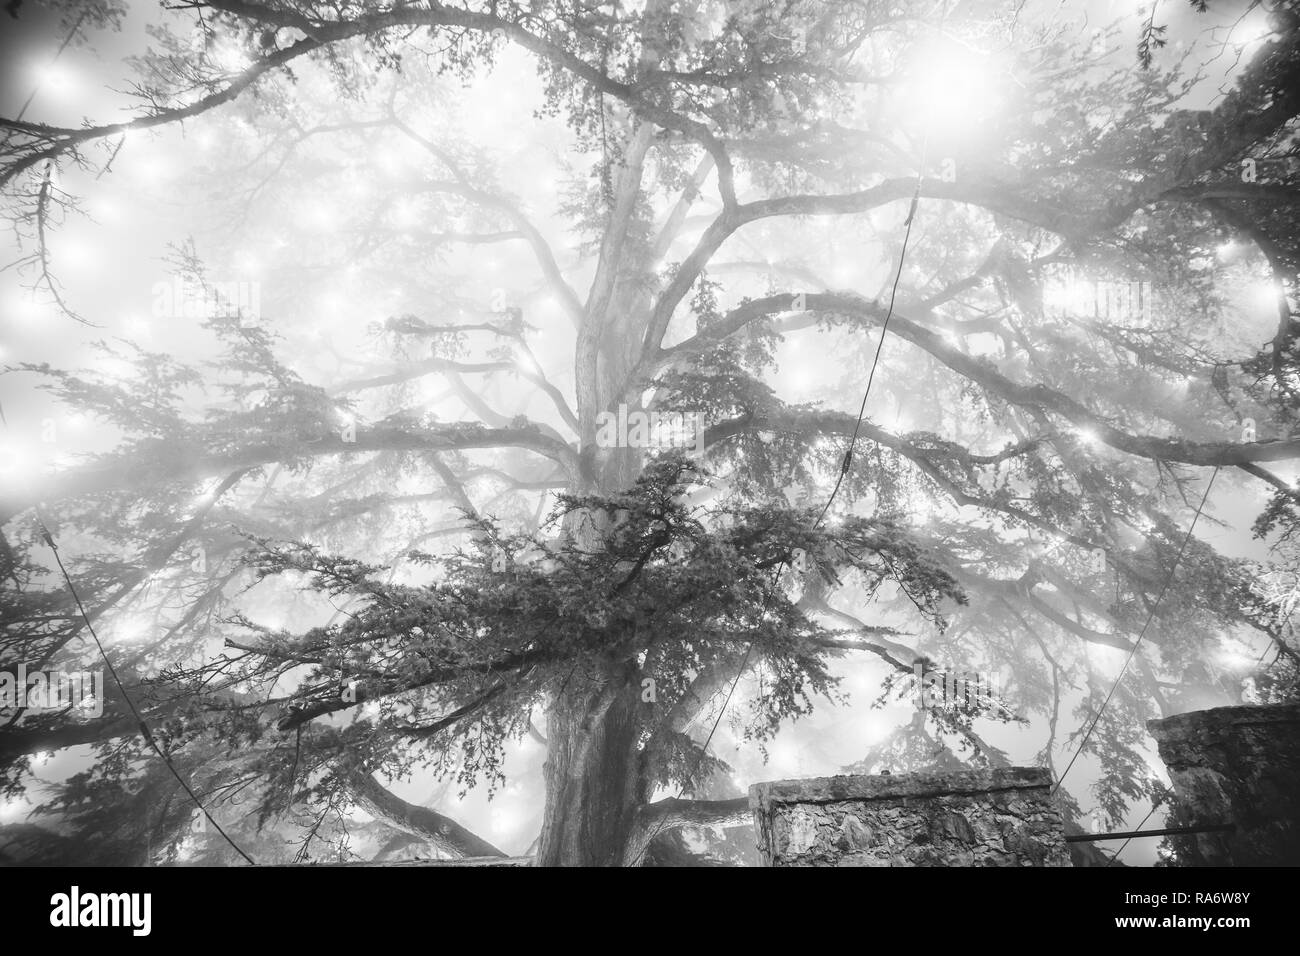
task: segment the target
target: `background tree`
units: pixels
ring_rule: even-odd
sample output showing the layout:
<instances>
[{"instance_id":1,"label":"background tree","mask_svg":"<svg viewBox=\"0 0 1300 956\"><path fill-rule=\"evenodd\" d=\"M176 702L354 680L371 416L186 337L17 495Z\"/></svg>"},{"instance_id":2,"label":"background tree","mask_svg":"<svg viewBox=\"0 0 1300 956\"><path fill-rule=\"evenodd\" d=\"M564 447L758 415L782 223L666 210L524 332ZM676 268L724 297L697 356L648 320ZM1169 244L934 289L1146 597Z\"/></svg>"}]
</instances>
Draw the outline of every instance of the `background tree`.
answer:
<instances>
[{"instance_id":1,"label":"background tree","mask_svg":"<svg viewBox=\"0 0 1300 956\"><path fill-rule=\"evenodd\" d=\"M195 241L178 234L170 266L204 308L179 317L207 351L102 340L92 369L12 364L68 408L104 423L112 446L40 478L11 473L2 494L5 663L83 668L99 661L42 534L43 520L154 739L235 840L262 861L399 853L413 844L453 858L502 852L444 815L401 799L380 783L410 776L491 789L521 778L537 782L539 864L623 865L694 858L702 834L748 821L733 769L706 747L720 723L758 748L875 658L895 674L871 692L898 696L917 661L1003 675L1015 715L1042 733L1041 761L1055 769L1096 715L1094 799L1115 820L1152 790L1141 730L1144 718L1241 698L1243 673L1225 674L1223 656L1265 650L1252 693L1273 700L1295 694L1286 551L1271 570L1186 533L1208 479L1262 500L1255 532L1287 547L1296 530L1295 124L1300 102L1295 18L1242 4L1260 34L1207 102L1214 20L1201 45L1144 70L1085 31L1019 4L733 3L388 5L220 0L176 11L138 60L134 119L72 127L9 119L1 178L24 249L23 274L75 329L102 321L92 295L60 281L52 238L106 172L124 176L146 131L185 132L186 214L222 227ZM194 851L192 808L152 753L120 691L110 686L103 715L14 714L0 736L9 794L32 792L43 753L88 744L95 760L44 796L47 827L10 832L10 856L57 858L77 829L97 828L97 853L129 861ZM995 707L925 712L865 751L860 771L1006 763ZM703 461L599 441L601 418L623 407L698 415L707 425ZM265 275L258 310L219 292L232 275ZM506 770L513 740L545 740L545 767ZM1101 710L1121 660L1142 640L1118 694ZM744 860L743 841L714 839L713 859ZM1156 303L1105 298L1137 283ZM239 859L209 833L200 852ZM1266 282L1268 313L1246 296ZM356 833L357 806L378 822Z\"/></svg>"}]
</instances>

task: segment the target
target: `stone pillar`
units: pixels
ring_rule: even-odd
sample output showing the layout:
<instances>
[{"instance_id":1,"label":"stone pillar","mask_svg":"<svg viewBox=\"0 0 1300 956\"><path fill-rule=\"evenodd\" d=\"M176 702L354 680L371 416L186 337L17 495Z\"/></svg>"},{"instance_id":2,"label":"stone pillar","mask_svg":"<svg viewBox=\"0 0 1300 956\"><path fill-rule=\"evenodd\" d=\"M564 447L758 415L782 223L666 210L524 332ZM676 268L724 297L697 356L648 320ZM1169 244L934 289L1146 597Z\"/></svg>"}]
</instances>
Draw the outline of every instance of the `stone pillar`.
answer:
<instances>
[{"instance_id":1,"label":"stone pillar","mask_svg":"<svg viewBox=\"0 0 1300 956\"><path fill-rule=\"evenodd\" d=\"M1235 824L1235 832L1199 834L1172 838L1182 862L1192 865L1244 866L1300 865L1300 703L1220 707L1147 722L1147 727L1157 741L1159 754L1169 771L1179 803L1174 823L1181 825Z\"/></svg>"},{"instance_id":2,"label":"stone pillar","mask_svg":"<svg viewBox=\"0 0 1300 956\"><path fill-rule=\"evenodd\" d=\"M760 852L768 866L1070 866L1062 819L1050 799L1051 779L1046 768L1009 768L1005 769L820 778L763 783L752 786L749 792Z\"/></svg>"}]
</instances>

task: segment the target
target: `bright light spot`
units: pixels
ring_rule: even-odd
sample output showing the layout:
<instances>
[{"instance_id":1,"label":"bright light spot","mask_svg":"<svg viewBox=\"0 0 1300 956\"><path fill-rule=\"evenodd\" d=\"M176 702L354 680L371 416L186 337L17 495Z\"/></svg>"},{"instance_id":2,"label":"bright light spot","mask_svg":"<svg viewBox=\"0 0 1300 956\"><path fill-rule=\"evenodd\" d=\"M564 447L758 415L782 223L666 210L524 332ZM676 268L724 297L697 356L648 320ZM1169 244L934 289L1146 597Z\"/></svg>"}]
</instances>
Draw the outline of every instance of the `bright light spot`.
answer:
<instances>
[{"instance_id":1,"label":"bright light spot","mask_svg":"<svg viewBox=\"0 0 1300 956\"><path fill-rule=\"evenodd\" d=\"M1100 441L1095 431L1089 428L1078 428L1075 433L1080 442L1085 445L1094 446L1098 445Z\"/></svg>"},{"instance_id":2,"label":"bright light spot","mask_svg":"<svg viewBox=\"0 0 1300 956\"><path fill-rule=\"evenodd\" d=\"M67 417L66 422L70 428L79 428L85 425L87 420L85 414L79 412L71 414Z\"/></svg>"},{"instance_id":3,"label":"bright light spot","mask_svg":"<svg viewBox=\"0 0 1300 956\"><path fill-rule=\"evenodd\" d=\"M0 801L0 823L8 824L18 820L23 816L24 810L24 801L21 799L14 799Z\"/></svg>"},{"instance_id":4,"label":"bright light spot","mask_svg":"<svg viewBox=\"0 0 1300 956\"><path fill-rule=\"evenodd\" d=\"M536 374L540 374L541 370L538 364L528 351L517 345L513 350L513 358L516 364L528 371Z\"/></svg>"},{"instance_id":5,"label":"bright light spot","mask_svg":"<svg viewBox=\"0 0 1300 956\"><path fill-rule=\"evenodd\" d=\"M5 315L24 322L32 321L40 317L46 310L28 294L14 293L6 301L4 311Z\"/></svg>"},{"instance_id":6,"label":"bright light spot","mask_svg":"<svg viewBox=\"0 0 1300 956\"><path fill-rule=\"evenodd\" d=\"M1216 663L1227 669L1236 670L1245 670L1254 668L1259 662L1257 656L1245 653L1239 649L1229 648L1222 648L1214 654Z\"/></svg>"},{"instance_id":7,"label":"bright light spot","mask_svg":"<svg viewBox=\"0 0 1300 956\"><path fill-rule=\"evenodd\" d=\"M1075 278L1053 278L1044 284L1043 299L1045 309L1050 313L1078 314L1089 315L1095 312L1097 301L1097 287L1095 283Z\"/></svg>"},{"instance_id":8,"label":"bright light spot","mask_svg":"<svg viewBox=\"0 0 1300 956\"><path fill-rule=\"evenodd\" d=\"M426 378L421 381L417 391L418 399L421 404L427 404L431 403L440 397L441 392L437 380L430 378Z\"/></svg>"},{"instance_id":9,"label":"bright light spot","mask_svg":"<svg viewBox=\"0 0 1300 956\"><path fill-rule=\"evenodd\" d=\"M232 45L226 44L217 49L213 57L214 62L223 70L230 73L241 72L251 66L251 60L244 51Z\"/></svg>"},{"instance_id":10,"label":"bright light spot","mask_svg":"<svg viewBox=\"0 0 1300 956\"><path fill-rule=\"evenodd\" d=\"M221 478L212 478L204 482L199 486L199 490L195 497L194 502L197 506L207 503L215 492L221 481Z\"/></svg>"},{"instance_id":11,"label":"bright light spot","mask_svg":"<svg viewBox=\"0 0 1300 956\"><path fill-rule=\"evenodd\" d=\"M137 640L145 634L146 628L143 622L137 619L132 618L125 621L116 629L117 637L123 642L131 642Z\"/></svg>"},{"instance_id":12,"label":"bright light spot","mask_svg":"<svg viewBox=\"0 0 1300 956\"><path fill-rule=\"evenodd\" d=\"M418 221L418 213L413 203L409 202L400 203L395 209L393 215L393 220L396 225L403 228L408 228L415 225Z\"/></svg>"},{"instance_id":13,"label":"bright light spot","mask_svg":"<svg viewBox=\"0 0 1300 956\"><path fill-rule=\"evenodd\" d=\"M54 254L54 259L60 267L82 270L88 270L93 268L99 263L91 247L77 239L62 238L57 243Z\"/></svg>"},{"instance_id":14,"label":"bright light spot","mask_svg":"<svg viewBox=\"0 0 1300 956\"><path fill-rule=\"evenodd\" d=\"M549 197L559 196L563 188L564 184L559 176L552 173L539 178L538 185L543 195Z\"/></svg>"},{"instance_id":15,"label":"bright light spot","mask_svg":"<svg viewBox=\"0 0 1300 956\"><path fill-rule=\"evenodd\" d=\"M795 772L802 769L802 752L791 740L777 739L769 748L769 766L782 772Z\"/></svg>"},{"instance_id":16,"label":"bright light spot","mask_svg":"<svg viewBox=\"0 0 1300 956\"><path fill-rule=\"evenodd\" d=\"M11 478L19 473L27 463L26 457L17 446L10 444L0 444L0 476Z\"/></svg>"},{"instance_id":17,"label":"bright light spot","mask_svg":"<svg viewBox=\"0 0 1300 956\"><path fill-rule=\"evenodd\" d=\"M935 511L933 503L928 497L922 494L911 495L906 511L912 518L914 525L923 526L929 524L935 516Z\"/></svg>"},{"instance_id":18,"label":"bright light spot","mask_svg":"<svg viewBox=\"0 0 1300 956\"><path fill-rule=\"evenodd\" d=\"M320 297L319 301L319 305L322 311L333 314L338 312L341 307L341 299L336 293L328 293Z\"/></svg>"},{"instance_id":19,"label":"bright light spot","mask_svg":"<svg viewBox=\"0 0 1300 956\"><path fill-rule=\"evenodd\" d=\"M98 360L98 370L105 378L119 382L124 382L135 376L136 369L130 362L119 358L105 358Z\"/></svg>"},{"instance_id":20,"label":"bright light spot","mask_svg":"<svg viewBox=\"0 0 1300 956\"><path fill-rule=\"evenodd\" d=\"M789 384L791 388L797 392L802 392L812 387L813 383L811 376L807 372L801 371L786 376L786 380Z\"/></svg>"},{"instance_id":21,"label":"bright light spot","mask_svg":"<svg viewBox=\"0 0 1300 956\"><path fill-rule=\"evenodd\" d=\"M503 835L512 833L520 827L523 822L517 809L498 806L492 809L490 815L490 826L494 833Z\"/></svg>"},{"instance_id":22,"label":"bright light spot","mask_svg":"<svg viewBox=\"0 0 1300 956\"><path fill-rule=\"evenodd\" d=\"M1216 250L1216 255L1220 261L1229 261L1235 254L1238 248L1237 244L1232 241L1228 241L1219 245Z\"/></svg>"},{"instance_id":23,"label":"bright light spot","mask_svg":"<svg viewBox=\"0 0 1300 956\"><path fill-rule=\"evenodd\" d=\"M1282 293L1278 284L1270 281L1262 281L1251 290L1250 297L1253 305L1259 310L1276 310Z\"/></svg>"},{"instance_id":24,"label":"bright light spot","mask_svg":"<svg viewBox=\"0 0 1300 956\"><path fill-rule=\"evenodd\" d=\"M1262 10L1242 19L1234 25L1229 35L1230 43L1245 47L1262 41L1274 32L1269 25L1267 14Z\"/></svg>"},{"instance_id":25,"label":"bright light spot","mask_svg":"<svg viewBox=\"0 0 1300 956\"><path fill-rule=\"evenodd\" d=\"M115 201L104 197L96 197L89 202L89 211L92 217L103 222L113 222L120 219L121 211L119 204Z\"/></svg>"},{"instance_id":26,"label":"bright light spot","mask_svg":"<svg viewBox=\"0 0 1300 956\"><path fill-rule=\"evenodd\" d=\"M170 162L155 154L143 156L135 166L135 172L140 179L147 180L165 180L173 174L173 168Z\"/></svg>"},{"instance_id":27,"label":"bright light spot","mask_svg":"<svg viewBox=\"0 0 1300 956\"><path fill-rule=\"evenodd\" d=\"M328 230L334 228L337 224L336 218L332 209L326 203L318 202L310 205L303 213L303 218L306 223L317 228Z\"/></svg>"},{"instance_id":28,"label":"bright light spot","mask_svg":"<svg viewBox=\"0 0 1300 956\"><path fill-rule=\"evenodd\" d=\"M856 276L856 271L851 264L840 264L835 267L832 272L832 278L835 283L842 286L850 284Z\"/></svg>"},{"instance_id":29,"label":"bright light spot","mask_svg":"<svg viewBox=\"0 0 1300 956\"><path fill-rule=\"evenodd\" d=\"M35 70L35 80L42 92L49 93L60 99L67 98L77 93L79 85L77 77L67 64L57 62L44 65Z\"/></svg>"},{"instance_id":30,"label":"bright light spot","mask_svg":"<svg viewBox=\"0 0 1300 956\"><path fill-rule=\"evenodd\" d=\"M999 75L994 62L985 55L955 43L937 43L928 47L913 66L912 104L923 117L929 131L936 134L951 134L974 128L987 117L997 98Z\"/></svg>"}]
</instances>

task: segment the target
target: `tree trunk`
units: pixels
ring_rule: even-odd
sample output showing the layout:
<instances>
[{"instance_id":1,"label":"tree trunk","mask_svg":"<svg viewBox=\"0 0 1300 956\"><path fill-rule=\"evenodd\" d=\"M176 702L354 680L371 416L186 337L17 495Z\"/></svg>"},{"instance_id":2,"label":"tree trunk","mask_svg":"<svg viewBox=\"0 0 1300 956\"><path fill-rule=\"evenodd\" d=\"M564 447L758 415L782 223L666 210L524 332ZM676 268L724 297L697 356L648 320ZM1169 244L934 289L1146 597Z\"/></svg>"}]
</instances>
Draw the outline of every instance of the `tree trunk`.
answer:
<instances>
[{"instance_id":1,"label":"tree trunk","mask_svg":"<svg viewBox=\"0 0 1300 956\"><path fill-rule=\"evenodd\" d=\"M579 664L551 704L548 714L548 755L544 770L546 799L536 861L537 866L623 866L640 810L649 795L640 769L640 676L635 664L611 661L602 666ZM635 396L624 395L625 378L638 359L638 346L649 318L650 299L640 280L649 263L623 262L623 227L634 214L645 157L651 143L651 127L642 125L628 143L617 176L617 199L611 206L601 265L615 270L614 279L599 298L588 301L577 344L575 383L583 474L568 490L577 493L620 492L630 487L642 471L642 450L628 447L602 448L596 446L596 416ZM592 515L572 529L582 548L599 549L609 515ZM588 673L586 667L600 667L599 673Z\"/></svg>"},{"instance_id":2,"label":"tree trunk","mask_svg":"<svg viewBox=\"0 0 1300 956\"><path fill-rule=\"evenodd\" d=\"M546 805L536 862L537 866L621 866L636 819L636 810L645 800L638 762L640 686L628 669L591 677L576 669L563 693L559 694L548 712L548 755L544 770Z\"/></svg>"}]
</instances>

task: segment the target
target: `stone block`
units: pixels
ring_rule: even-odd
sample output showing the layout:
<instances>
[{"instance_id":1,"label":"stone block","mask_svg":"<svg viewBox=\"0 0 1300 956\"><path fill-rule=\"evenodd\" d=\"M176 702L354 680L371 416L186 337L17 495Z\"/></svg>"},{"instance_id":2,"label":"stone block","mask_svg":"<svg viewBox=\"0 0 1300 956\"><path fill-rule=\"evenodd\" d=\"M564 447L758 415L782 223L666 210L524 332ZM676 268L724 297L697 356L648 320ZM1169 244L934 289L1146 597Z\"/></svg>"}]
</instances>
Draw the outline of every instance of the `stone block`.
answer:
<instances>
[{"instance_id":1,"label":"stone block","mask_svg":"<svg viewBox=\"0 0 1300 956\"><path fill-rule=\"evenodd\" d=\"M1045 768L1007 768L936 773L834 777L761 783L749 788L760 852L769 866L1070 866L1062 819L1050 799L1051 779Z\"/></svg>"},{"instance_id":2,"label":"stone block","mask_svg":"<svg viewBox=\"0 0 1300 956\"><path fill-rule=\"evenodd\" d=\"M1192 712L1146 723L1169 773L1178 799L1179 825L1232 824L1237 828L1229 833L1209 833L1173 837L1181 861L1191 865L1232 866L1300 866L1300 703L1268 705L1232 706Z\"/></svg>"}]
</instances>

